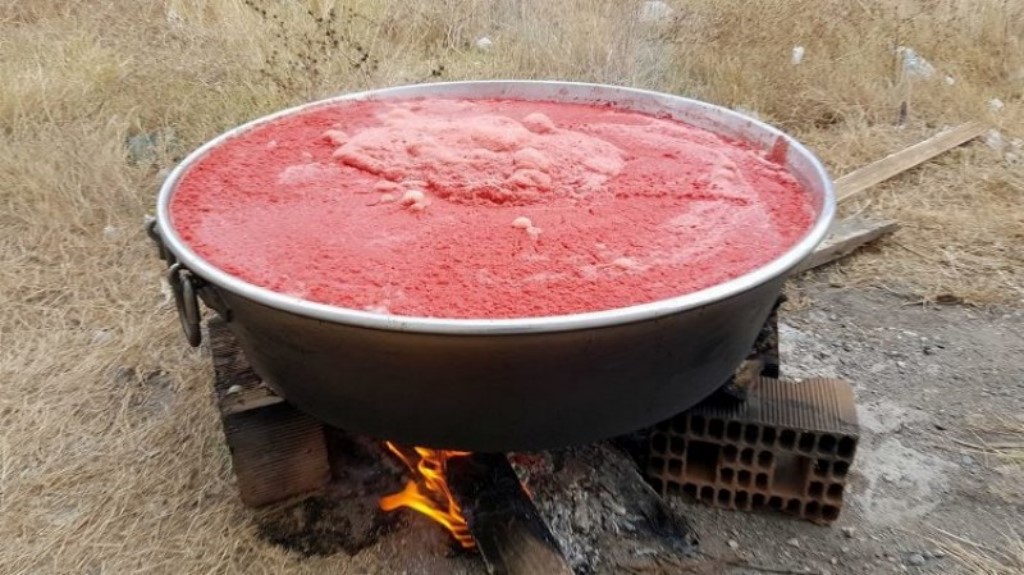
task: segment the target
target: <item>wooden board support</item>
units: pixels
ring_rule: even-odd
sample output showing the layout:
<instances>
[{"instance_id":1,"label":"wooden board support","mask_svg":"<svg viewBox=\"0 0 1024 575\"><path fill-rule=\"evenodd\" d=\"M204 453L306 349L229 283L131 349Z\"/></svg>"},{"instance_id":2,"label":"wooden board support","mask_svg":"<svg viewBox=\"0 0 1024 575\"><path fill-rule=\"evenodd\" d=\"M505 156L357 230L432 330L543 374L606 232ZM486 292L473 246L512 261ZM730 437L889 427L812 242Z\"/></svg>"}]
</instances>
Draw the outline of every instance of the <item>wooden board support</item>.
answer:
<instances>
[{"instance_id":1,"label":"wooden board support","mask_svg":"<svg viewBox=\"0 0 1024 575\"><path fill-rule=\"evenodd\" d=\"M830 263L848 255L857 249L899 228L898 222L890 220L877 220L862 216L851 216L836 221L826 239L804 260L793 270L793 274L801 273Z\"/></svg>"},{"instance_id":2,"label":"wooden board support","mask_svg":"<svg viewBox=\"0 0 1024 575\"><path fill-rule=\"evenodd\" d=\"M493 575L573 575L569 567L556 541L540 517L535 506L523 490L519 480L505 456L497 454L474 454L469 456L452 458L447 463L447 476L449 487L466 518L470 530L489 572Z\"/></svg>"},{"instance_id":3,"label":"wooden board support","mask_svg":"<svg viewBox=\"0 0 1024 575\"><path fill-rule=\"evenodd\" d=\"M241 499L247 506L258 507L314 491L324 486L330 480L330 469L323 425L311 417L289 405L269 390L252 370L232 333L223 321L216 319L209 322L209 339L215 379L214 387L221 415L226 442L231 452L232 463Z\"/></svg>"},{"instance_id":4,"label":"wooden board support","mask_svg":"<svg viewBox=\"0 0 1024 575\"><path fill-rule=\"evenodd\" d=\"M850 200L867 189L982 135L989 129L988 125L976 121L963 124L856 170L836 180L835 185L837 197L840 203Z\"/></svg>"}]
</instances>

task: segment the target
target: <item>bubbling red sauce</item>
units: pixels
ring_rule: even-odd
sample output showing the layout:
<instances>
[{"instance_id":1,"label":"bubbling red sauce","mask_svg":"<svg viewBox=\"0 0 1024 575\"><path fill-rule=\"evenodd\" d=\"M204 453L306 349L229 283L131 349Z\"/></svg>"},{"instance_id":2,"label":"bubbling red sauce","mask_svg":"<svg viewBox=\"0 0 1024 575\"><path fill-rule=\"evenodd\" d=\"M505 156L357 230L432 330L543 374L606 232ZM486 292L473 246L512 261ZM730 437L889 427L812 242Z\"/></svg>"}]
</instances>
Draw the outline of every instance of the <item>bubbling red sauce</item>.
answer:
<instances>
[{"instance_id":1,"label":"bubbling red sauce","mask_svg":"<svg viewBox=\"0 0 1024 575\"><path fill-rule=\"evenodd\" d=\"M249 283L309 301L386 314L448 318L520 318L581 313L625 307L686 294L733 279L775 259L805 236L815 218L814 203L798 182L766 152L680 122L606 106L503 100L420 99L388 102L348 102L325 105L270 121L219 144L198 160L178 182L170 207L173 226L185 242L207 262Z\"/></svg>"}]
</instances>

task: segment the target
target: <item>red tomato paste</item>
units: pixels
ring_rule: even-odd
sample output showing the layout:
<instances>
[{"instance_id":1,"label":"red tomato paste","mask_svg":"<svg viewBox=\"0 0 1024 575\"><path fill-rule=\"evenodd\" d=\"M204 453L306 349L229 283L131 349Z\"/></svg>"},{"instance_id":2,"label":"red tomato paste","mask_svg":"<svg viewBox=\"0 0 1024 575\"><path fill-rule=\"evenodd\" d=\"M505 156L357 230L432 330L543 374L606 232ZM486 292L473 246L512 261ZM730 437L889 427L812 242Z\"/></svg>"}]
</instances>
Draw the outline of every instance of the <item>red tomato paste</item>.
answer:
<instances>
[{"instance_id":1,"label":"red tomato paste","mask_svg":"<svg viewBox=\"0 0 1024 575\"><path fill-rule=\"evenodd\" d=\"M605 106L499 100L422 99L397 102L356 102L327 105L269 122L220 144L195 163L181 179L171 202L171 218L178 233L199 255L226 272L255 285L316 302L381 313L448 318L511 318L569 314L618 308L685 294L732 279L772 260L798 242L814 221L814 206L795 178L760 150L678 122Z\"/></svg>"}]
</instances>

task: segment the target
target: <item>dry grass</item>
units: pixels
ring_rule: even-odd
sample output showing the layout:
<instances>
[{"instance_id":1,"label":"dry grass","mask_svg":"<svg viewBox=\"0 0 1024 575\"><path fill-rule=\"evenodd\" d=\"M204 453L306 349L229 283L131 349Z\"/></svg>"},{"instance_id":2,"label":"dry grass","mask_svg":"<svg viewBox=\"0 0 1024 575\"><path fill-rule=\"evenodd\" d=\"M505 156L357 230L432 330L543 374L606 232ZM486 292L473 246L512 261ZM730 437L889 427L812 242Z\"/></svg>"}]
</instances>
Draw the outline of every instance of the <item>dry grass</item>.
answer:
<instances>
[{"instance_id":1,"label":"dry grass","mask_svg":"<svg viewBox=\"0 0 1024 575\"><path fill-rule=\"evenodd\" d=\"M968 435L965 439L954 439L945 447L957 453L971 455L999 472L998 478L988 482L988 490L1011 505L1019 505L1024 497L1024 488L1019 479L1024 470L1024 420L1018 415L980 414L971 418L966 428ZM988 575L1011 575L1024 572L1024 534L1019 531L1020 525L1005 525L996 529L1005 539L997 543L983 543L943 529L931 527L933 534L930 538L935 545L972 573Z\"/></svg>"},{"instance_id":2,"label":"dry grass","mask_svg":"<svg viewBox=\"0 0 1024 575\"><path fill-rule=\"evenodd\" d=\"M346 90L436 79L509 77L577 79L658 88L752 109L804 139L840 174L929 135L941 126L986 117L1009 138L1024 136L1022 91L1024 7L1013 1L884 2L880 0L722 0L679 3L674 22L652 27L636 22L632 3L619 0L423 0L260 2L270 13L263 17L240 0L34 1L0 0L0 308L0 373L4 391L0 401L0 573L260 572L356 572L374 564L372 556L302 561L260 541L235 497L225 451L207 393L209 372L203 355L186 350L159 285L159 267L139 226L152 208L161 172L188 150L232 125L286 105ZM906 227L878 253L845 264L836 281L880 283L926 297L948 292L979 302L1019 302L1024 295L1022 177L997 152L974 144L882 187L856 207L900 219ZM909 79L900 74L892 49L897 43L914 47L957 83ZM128 162L125 138L169 128L175 133L144 166ZM474 50L473 41L483 34L495 41L491 51ZM805 63L789 65L791 48L806 46ZM893 125L903 101L910 103L907 126ZM990 112L986 102L996 96L1006 104L999 113Z\"/></svg>"},{"instance_id":3,"label":"dry grass","mask_svg":"<svg viewBox=\"0 0 1024 575\"><path fill-rule=\"evenodd\" d=\"M983 544L940 529L934 529L935 535L932 540L942 551L954 559L971 573L978 575L1016 575L1024 571L1024 539L1021 534L1016 532L1012 526L1006 526L1005 541L992 545Z\"/></svg>"}]
</instances>

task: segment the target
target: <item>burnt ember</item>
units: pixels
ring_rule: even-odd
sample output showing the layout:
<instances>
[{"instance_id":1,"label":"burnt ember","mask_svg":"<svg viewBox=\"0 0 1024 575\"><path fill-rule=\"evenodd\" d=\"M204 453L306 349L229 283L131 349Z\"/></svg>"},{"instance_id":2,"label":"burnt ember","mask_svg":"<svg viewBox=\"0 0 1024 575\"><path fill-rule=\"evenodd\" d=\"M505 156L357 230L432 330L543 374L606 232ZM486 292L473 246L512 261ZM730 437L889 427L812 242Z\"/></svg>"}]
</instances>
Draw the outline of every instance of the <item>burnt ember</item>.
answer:
<instances>
[{"instance_id":1,"label":"burnt ember","mask_svg":"<svg viewBox=\"0 0 1024 575\"><path fill-rule=\"evenodd\" d=\"M377 505L377 496L353 496L344 488L339 489L331 487L318 494L290 504L280 505L260 513L257 518L258 530L261 536L273 543L306 556L326 556L342 552L353 555L376 542L378 538L394 529L398 523L398 517L381 512Z\"/></svg>"},{"instance_id":2,"label":"burnt ember","mask_svg":"<svg viewBox=\"0 0 1024 575\"><path fill-rule=\"evenodd\" d=\"M377 505L380 494L401 488L403 479L402 470L389 459L379 442L355 436L326 427L324 431L331 474L330 481L315 494L299 499L295 499L260 509L256 517L259 533L269 541L306 556L324 556L342 552L352 555L376 542L378 538L396 528L401 520L398 516L382 512Z\"/></svg>"},{"instance_id":3,"label":"burnt ember","mask_svg":"<svg viewBox=\"0 0 1024 575\"><path fill-rule=\"evenodd\" d=\"M575 573L667 572L678 571L697 560L698 542L696 534L684 520L673 513L642 477L630 456L607 442L590 446L533 454L518 454L510 456L512 464L545 521L560 543Z\"/></svg>"}]
</instances>

